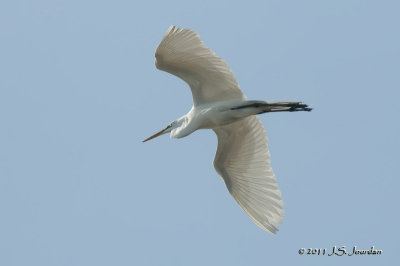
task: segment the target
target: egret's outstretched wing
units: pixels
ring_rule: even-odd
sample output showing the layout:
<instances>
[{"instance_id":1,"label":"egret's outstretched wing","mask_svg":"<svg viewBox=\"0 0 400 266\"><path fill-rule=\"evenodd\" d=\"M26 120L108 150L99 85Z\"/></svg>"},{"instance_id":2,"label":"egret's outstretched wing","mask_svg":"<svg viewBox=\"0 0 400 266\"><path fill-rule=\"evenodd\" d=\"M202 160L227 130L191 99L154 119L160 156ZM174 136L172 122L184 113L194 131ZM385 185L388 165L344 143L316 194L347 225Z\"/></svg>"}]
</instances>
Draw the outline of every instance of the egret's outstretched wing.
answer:
<instances>
[{"instance_id":1,"label":"egret's outstretched wing","mask_svg":"<svg viewBox=\"0 0 400 266\"><path fill-rule=\"evenodd\" d=\"M189 84L192 92L194 105L200 105L206 103L224 100L244 99L245 98L231 70L224 60L220 58L211 50L204 45L199 36L194 30L178 28L174 26L170 26L158 47L155 54L156 61L155 62L157 68L170 73L179 77Z\"/></svg>"},{"instance_id":2,"label":"egret's outstretched wing","mask_svg":"<svg viewBox=\"0 0 400 266\"><path fill-rule=\"evenodd\" d=\"M230 193L241 207L256 224L263 229L273 233L277 231L284 215L281 193L278 187L275 176L270 166L270 156L267 145L267 137L264 128L259 120L256 116L251 116L237 122L218 128L214 129L218 138L218 146L214 162L214 166L216 170L223 179Z\"/></svg>"}]
</instances>

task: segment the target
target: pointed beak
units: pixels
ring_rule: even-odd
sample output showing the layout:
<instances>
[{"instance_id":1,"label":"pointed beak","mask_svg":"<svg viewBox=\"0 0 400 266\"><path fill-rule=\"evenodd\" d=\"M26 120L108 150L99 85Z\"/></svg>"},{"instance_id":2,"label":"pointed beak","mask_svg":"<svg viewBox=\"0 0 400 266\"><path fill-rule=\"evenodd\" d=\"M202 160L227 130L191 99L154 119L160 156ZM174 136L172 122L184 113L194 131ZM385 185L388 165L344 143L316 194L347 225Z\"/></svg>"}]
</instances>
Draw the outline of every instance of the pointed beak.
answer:
<instances>
[{"instance_id":1,"label":"pointed beak","mask_svg":"<svg viewBox=\"0 0 400 266\"><path fill-rule=\"evenodd\" d=\"M164 134L167 128L166 128L162 130L153 135L142 141L143 142L145 142L157 137Z\"/></svg>"}]
</instances>

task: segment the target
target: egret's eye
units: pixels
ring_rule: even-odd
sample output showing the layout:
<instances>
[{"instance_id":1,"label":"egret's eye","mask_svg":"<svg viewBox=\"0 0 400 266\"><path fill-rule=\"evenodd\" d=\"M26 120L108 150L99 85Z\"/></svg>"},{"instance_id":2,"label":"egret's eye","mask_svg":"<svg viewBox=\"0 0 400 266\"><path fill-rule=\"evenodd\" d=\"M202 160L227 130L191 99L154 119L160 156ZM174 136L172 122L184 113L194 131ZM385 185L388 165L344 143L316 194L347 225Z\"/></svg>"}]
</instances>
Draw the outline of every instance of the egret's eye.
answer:
<instances>
[{"instance_id":1,"label":"egret's eye","mask_svg":"<svg viewBox=\"0 0 400 266\"><path fill-rule=\"evenodd\" d=\"M172 127L172 123L168 125L167 128L168 128Z\"/></svg>"}]
</instances>

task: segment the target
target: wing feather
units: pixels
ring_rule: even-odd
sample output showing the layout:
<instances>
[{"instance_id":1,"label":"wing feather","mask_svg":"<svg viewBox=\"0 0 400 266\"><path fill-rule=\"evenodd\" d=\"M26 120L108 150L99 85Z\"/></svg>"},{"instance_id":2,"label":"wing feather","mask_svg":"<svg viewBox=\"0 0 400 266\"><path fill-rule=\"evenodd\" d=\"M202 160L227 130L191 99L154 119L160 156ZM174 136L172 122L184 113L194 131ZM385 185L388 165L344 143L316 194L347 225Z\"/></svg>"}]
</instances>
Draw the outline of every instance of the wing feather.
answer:
<instances>
[{"instance_id":1,"label":"wing feather","mask_svg":"<svg viewBox=\"0 0 400 266\"><path fill-rule=\"evenodd\" d=\"M204 45L199 36L194 30L178 28L174 26L170 26L158 47L155 54L156 59L155 64L158 69L168 72L181 78L190 86L192 93L194 106L218 101L240 99L246 99L236 81L232 71L223 59L219 57L211 50Z\"/></svg>"},{"instance_id":2,"label":"wing feather","mask_svg":"<svg viewBox=\"0 0 400 266\"><path fill-rule=\"evenodd\" d=\"M276 233L284 216L283 203L275 176L270 165L270 156L267 145L268 141L264 128L259 120L256 116L251 116L237 122L221 127L214 129L218 139L218 145L216 155L214 161L214 167L224 181L230 193L247 215L261 228L272 233Z\"/></svg>"}]
</instances>

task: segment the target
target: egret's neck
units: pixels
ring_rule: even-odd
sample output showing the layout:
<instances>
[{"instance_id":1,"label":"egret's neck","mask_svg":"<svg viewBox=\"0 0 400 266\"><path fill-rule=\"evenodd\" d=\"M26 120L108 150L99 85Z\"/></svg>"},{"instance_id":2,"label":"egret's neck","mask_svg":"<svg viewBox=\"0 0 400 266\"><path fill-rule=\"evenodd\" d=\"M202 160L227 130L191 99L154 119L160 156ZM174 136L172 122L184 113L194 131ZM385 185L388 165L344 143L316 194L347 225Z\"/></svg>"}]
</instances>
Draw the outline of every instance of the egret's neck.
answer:
<instances>
[{"instance_id":1,"label":"egret's neck","mask_svg":"<svg viewBox=\"0 0 400 266\"><path fill-rule=\"evenodd\" d=\"M173 128L171 132L170 135L171 138L181 138L186 136L190 134L196 130L190 122L190 117L188 113L187 115L183 116L180 118L176 120L176 124L174 130Z\"/></svg>"}]
</instances>

